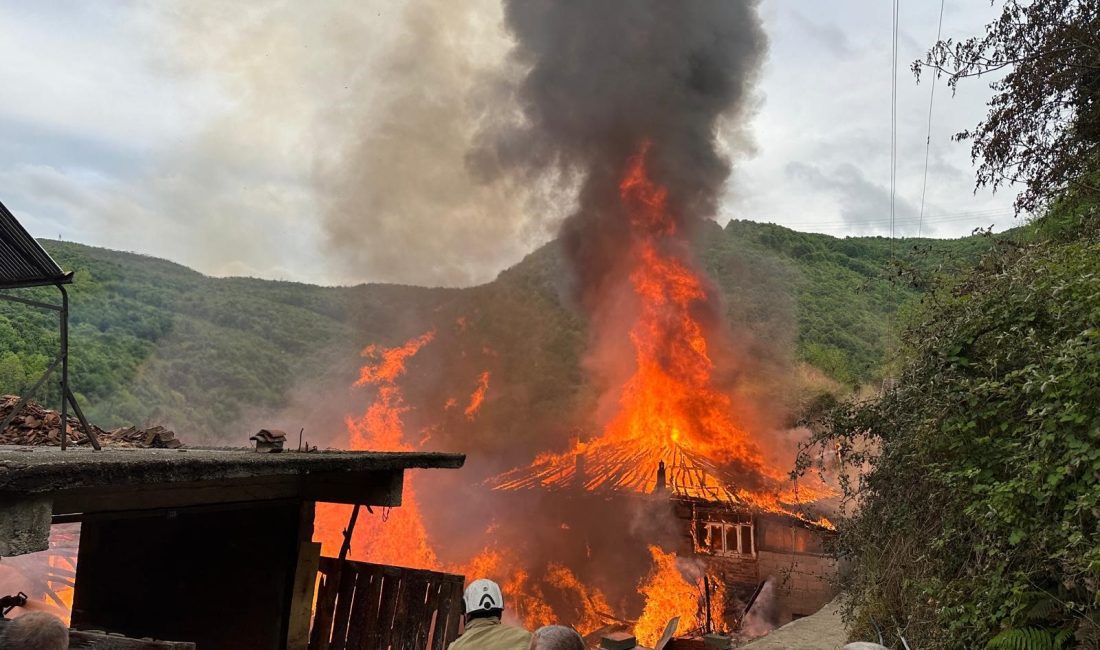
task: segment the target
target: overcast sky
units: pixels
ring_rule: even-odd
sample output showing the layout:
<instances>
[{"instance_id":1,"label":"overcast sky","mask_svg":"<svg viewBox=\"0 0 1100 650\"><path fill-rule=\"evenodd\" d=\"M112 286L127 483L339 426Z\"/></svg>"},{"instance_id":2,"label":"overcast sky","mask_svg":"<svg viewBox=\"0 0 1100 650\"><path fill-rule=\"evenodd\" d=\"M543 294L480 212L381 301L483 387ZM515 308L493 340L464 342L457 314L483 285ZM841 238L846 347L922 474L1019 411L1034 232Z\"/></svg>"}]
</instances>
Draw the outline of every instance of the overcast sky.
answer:
<instances>
[{"instance_id":1,"label":"overcast sky","mask_svg":"<svg viewBox=\"0 0 1100 650\"><path fill-rule=\"evenodd\" d=\"M367 0L220 2L0 2L0 198L35 236L75 241L169 258L212 275L244 275L330 284L378 281L455 285L485 281L550 237L573 201L561 180L534 187L488 187L472 178L462 162L479 119L497 106L514 71L505 64L509 44L494 0ZM880 0L764 0L762 7L770 43L751 128L755 155L738 159L718 221L739 217L836 235L889 235L891 4ZM941 84L935 97L923 235L952 238L992 224L999 230L1014 226L1010 193L975 192L968 144L950 142L950 134L973 125L984 115L988 83L976 80L954 95ZM920 211L930 77L917 86L907 68L935 39L938 2L902 2L899 71L899 150L895 234L915 235ZM985 0L946 0L944 37L976 34L996 13Z\"/></svg>"}]
</instances>

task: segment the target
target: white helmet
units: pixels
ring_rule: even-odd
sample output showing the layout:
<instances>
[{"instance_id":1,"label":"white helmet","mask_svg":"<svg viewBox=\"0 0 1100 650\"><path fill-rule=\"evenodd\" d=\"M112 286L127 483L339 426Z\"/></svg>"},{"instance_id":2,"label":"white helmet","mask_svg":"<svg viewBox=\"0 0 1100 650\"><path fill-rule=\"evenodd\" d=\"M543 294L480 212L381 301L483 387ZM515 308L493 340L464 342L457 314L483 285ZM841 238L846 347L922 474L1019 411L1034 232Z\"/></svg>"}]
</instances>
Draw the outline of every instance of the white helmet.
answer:
<instances>
[{"instance_id":1,"label":"white helmet","mask_svg":"<svg viewBox=\"0 0 1100 650\"><path fill-rule=\"evenodd\" d=\"M485 611L504 608L502 592L498 584L490 580L482 578L474 581L466 588L463 598L465 606L465 613L469 614L480 611Z\"/></svg>"}]
</instances>

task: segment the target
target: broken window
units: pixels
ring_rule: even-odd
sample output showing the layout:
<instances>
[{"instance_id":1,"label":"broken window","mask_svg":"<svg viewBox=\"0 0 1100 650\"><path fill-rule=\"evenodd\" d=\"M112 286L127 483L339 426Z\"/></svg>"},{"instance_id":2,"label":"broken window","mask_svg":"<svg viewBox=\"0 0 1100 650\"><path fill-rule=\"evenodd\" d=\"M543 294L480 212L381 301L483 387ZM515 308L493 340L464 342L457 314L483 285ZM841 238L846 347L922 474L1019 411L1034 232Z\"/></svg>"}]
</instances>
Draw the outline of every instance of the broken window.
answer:
<instances>
[{"instance_id":1,"label":"broken window","mask_svg":"<svg viewBox=\"0 0 1100 650\"><path fill-rule=\"evenodd\" d=\"M744 555L751 556L755 555L753 532L753 525L749 523L704 522L703 535L697 551L717 555Z\"/></svg>"}]
</instances>

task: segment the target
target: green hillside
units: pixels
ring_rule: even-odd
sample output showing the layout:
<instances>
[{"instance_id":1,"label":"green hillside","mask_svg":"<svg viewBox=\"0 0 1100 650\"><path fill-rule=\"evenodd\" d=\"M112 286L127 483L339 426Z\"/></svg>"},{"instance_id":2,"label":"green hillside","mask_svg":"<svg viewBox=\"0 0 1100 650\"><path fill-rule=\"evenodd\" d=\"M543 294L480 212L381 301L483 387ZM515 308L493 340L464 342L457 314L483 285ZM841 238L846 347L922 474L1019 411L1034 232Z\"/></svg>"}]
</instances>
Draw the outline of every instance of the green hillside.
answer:
<instances>
[{"instance_id":1,"label":"green hillside","mask_svg":"<svg viewBox=\"0 0 1100 650\"><path fill-rule=\"evenodd\" d=\"M472 446L487 441L504 427L517 435L574 425L568 419L590 413L594 396L579 362L586 343L584 320L569 301L568 273L555 244L544 246L488 284L466 289L433 289L385 284L338 288L240 278L212 279L169 261L64 242L41 242L62 267L76 272L72 294L72 380L91 418L106 427L157 422L172 426L188 441L234 441L251 422L281 416L288 426L339 427L344 413L364 403L362 391L352 390L361 348L372 341L391 346L433 328L437 339L410 363L407 394L420 411L407 417L425 436L442 427ZM748 339L774 353L813 364L844 385L873 381L893 341L893 319L900 308L919 294L908 280L908 269L929 273L973 259L990 244L985 238L910 241L879 238L840 238L796 232L777 226L738 221L700 233L697 246L700 259L719 287L734 331L754 333ZM21 392L41 373L57 349L54 318L9 302L0 304L0 391ZM464 402L484 369L493 374L485 411L476 428L447 401ZM56 403L55 387L37 397ZM49 289L24 292L50 298Z\"/></svg>"}]
</instances>

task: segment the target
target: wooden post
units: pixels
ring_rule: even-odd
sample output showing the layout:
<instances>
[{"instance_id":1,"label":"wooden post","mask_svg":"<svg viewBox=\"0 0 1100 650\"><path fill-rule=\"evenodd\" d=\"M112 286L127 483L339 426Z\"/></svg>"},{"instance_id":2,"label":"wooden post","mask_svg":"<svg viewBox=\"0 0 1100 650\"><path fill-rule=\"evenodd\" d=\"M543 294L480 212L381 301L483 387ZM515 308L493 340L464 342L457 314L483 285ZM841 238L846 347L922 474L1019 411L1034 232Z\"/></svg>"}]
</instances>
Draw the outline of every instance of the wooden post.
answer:
<instances>
[{"instance_id":1,"label":"wooden post","mask_svg":"<svg viewBox=\"0 0 1100 650\"><path fill-rule=\"evenodd\" d=\"M294 576L288 624L287 650L307 650L309 645L311 619L322 544L312 541L315 509L315 503L311 501L302 502L299 529L298 558Z\"/></svg>"},{"instance_id":2,"label":"wooden post","mask_svg":"<svg viewBox=\"0 0 1100 650\"><path fill-rule=\"evenodd\" d=\"M705 609L705 632L709 634L713 632L711 611L710 584L709 576L704 573Z\"/></svg>"}]
</instances>

